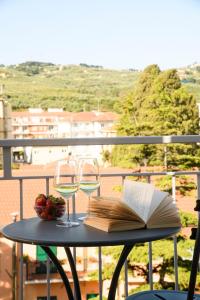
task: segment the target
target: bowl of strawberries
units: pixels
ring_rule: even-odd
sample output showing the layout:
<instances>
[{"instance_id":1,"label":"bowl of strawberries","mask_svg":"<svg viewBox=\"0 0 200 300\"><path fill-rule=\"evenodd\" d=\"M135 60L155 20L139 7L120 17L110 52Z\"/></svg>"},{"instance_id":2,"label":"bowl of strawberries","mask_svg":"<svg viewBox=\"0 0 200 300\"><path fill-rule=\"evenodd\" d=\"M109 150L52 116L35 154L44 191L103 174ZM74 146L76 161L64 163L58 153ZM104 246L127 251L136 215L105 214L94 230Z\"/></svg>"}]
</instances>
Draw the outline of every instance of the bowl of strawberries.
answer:
<instances>
[{"instance_id":1,"label":"bowl of strawberries","mask_svg":"<svg viewBox=\"0 0 200 300\"><path fill-rule=\"evenodd\" d=\"M61 197L54 197L53 195L49 195L47 196L43 194L39 194L36 198L35 200L35 204L34 208L39 218L40 218L43 220L48 220L48 221L57 219L62 218L65 213L66 208L64 199Z\"/></svg>"}]
</instances>

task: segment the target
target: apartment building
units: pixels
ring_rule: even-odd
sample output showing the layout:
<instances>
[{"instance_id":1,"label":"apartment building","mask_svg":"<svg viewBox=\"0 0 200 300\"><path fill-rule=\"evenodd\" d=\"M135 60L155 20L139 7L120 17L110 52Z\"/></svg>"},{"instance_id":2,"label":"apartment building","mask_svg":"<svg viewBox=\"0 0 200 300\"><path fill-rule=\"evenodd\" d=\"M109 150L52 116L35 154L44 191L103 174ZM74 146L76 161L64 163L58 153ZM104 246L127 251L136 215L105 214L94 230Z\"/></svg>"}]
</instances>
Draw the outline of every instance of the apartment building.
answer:
<instances>
[{"instance_id":1,"label":"apartment building","mask_svg":"<svg viewBox=\"0 0 200 300\"><path fill-rule=\"evenodd\" d=\"M48 111L44 111L41 109L29 109L28 111L18 112L12 112L12 129L13 137L17 139L24 139L31 138L29 139L40 138L70 138L93 137L110 137L116 135L115 125L118 118L118 114L111 112L80 112L76 113L70 112L65 112L60 109L49 109ZM21 148L14 149L14 154L15 160L24 160L33 164L45 164L63 158L70 152L75 156L84 155L92 155L101 160L102 151L111 148L108 146L86 146L60 147L52 147L47 149L39 147L21 149Z\"/></svg>"},{"instance_id":2,"label":"apartment building","mask_svg":"<svg viewBox=\"0 0 200 300\"><path fill-rule=\"evenodd\" d=\"M54 138L105 137L116 136L115 125L118 118L117 114L110 112L86 112L74 113L50 108L47 112L40 109L29 109L31 110L20 112L10 112L12 126L10 132L15 139ZM28 245L24 245L24 291L25 299L41 300L46 299L46 257L43 257L38 247ZM101 159L101 152L111 146L87 146L67 147L28 147L24 148L20 147L13 148L13 154L16 161L26 161L34 165L47 164L61 158L66 157L70 151L74 155L89 154ZM88 273L97 270L98 266L97 254L95 249L91 249L86 254L83 249L79 249L77 253L77 267L79 275L81 279L81 289L84 300L88 299L98 294L98 279L93 280L88 277ZM0 273L0 298L7 300L12 297L12 280L7 273L12 274L12 256L14 243L2 237L0 239L0 262L1 268ZM6 221L1 215L1 227L12 221L10 215L14 210L18 211L17 204L19 201L17 191L17 187L10 188L11 182L7 188L1 183L1 194L5 188L6 195L12 190L13 195L9 195L9 201L10 209L6 208L5 211L7 217ZM50 266L52 288L51 295L51 299L64 299L65 291L61 280L53 265ZM33 200L36 194L42 191L37 181L37 185L31 194L32 182L28 188L28 194L24 196L28 205L28 212L24 212L26 215L35 216L33 208L34 205ZM61 249L57 248L57 257L63 261L63 268L68 274L71 283L71 275L69 271L69 266ZM87 202L81 201L77 201L78 211L81 204ZM30 171L24 167L26 169L16 171L24 173ZM19 261L18 250L16 248L17 261ZM42 171L49 173L49 169L44 168ZM3 260L3 256L5 257L4 252L7 258ZM35 166L28 166L33 168Z\"/></svg>"}]
</instances>

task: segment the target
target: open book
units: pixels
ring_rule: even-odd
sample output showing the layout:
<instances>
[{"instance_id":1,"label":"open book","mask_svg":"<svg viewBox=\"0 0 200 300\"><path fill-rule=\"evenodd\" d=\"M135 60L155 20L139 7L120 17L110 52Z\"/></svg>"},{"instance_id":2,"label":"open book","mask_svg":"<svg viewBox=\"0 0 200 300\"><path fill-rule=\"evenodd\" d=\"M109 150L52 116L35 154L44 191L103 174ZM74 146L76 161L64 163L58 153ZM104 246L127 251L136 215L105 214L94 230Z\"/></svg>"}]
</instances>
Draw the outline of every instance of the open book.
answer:
<instances>
[{"instance_id":1,"label":"open book","mask_svg":"<svg viewBox=\"0 0 200 300\"><path fill-rule=\"evenodd\" d=\"M173 200L172 196L165 192L155 189L152 184L137 182L125 179L122 199L107 197L92 197L89 204L89 216L84 220L84 224L88 225L107 232L129 230L141 228L145 228L180 227L181 225L178 210Z\"/></svg>"}]
</instances>

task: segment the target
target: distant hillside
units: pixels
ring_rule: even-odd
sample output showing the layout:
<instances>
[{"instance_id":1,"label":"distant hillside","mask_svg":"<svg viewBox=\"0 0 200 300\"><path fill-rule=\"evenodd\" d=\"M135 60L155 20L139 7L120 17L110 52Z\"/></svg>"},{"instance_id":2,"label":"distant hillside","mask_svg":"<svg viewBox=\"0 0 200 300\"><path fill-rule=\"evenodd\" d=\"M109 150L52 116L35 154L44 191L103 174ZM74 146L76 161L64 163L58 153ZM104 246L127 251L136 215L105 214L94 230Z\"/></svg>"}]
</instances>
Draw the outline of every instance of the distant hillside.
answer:
<instances>
[{"instance_id":1,"label":"distant hillside","mask_svg":"<svg viewBox=\"0 0 200 300\"><path fill-rule=\"evenodd\" d=\"M13 110L22 110L31 107L40 107L45 109L51 107L63 108L68 111L82 111L95 110L99 109L105 111L110 110L114 110L114 105L117 99L133 88L134 83L138 76L138 71L129 70L120 71L114 70L104 69L100 66L89 66L85 64L61 66L49 63L27 62L22 64L6 67L0 66L0 84L5 85L5 93L12 106Z\"/></svg>"},{"instance_id":2,"label":"distant hillside","mask_svg":"<svg viewBox=\"0 0 200 300\"><path fill-rule=\"evenodd\" d=\"M180 78L181 78L182 84L184 84L189 91L189 92L193 93L198 103L199 101L200 103L200 64L196 63L195 63L186 67L178 69L178 73Z\"/></svg>"},{"instance_id":3,"label":"distant hillside","mask_svg":"<svg viewBox=\"0 0 200 300\"><path fill-rule=\"evenodd\" d=\"M139 72L133 69L127 70L115 70L105 69L101 66L95 65L88 65L83 63L79 65L55 65L51 63L35 62L27 62L17 65L6 66L0 65L0 85L4 85L5 89L5 94L12 106L13 110L23 110L29 107L40 107L44 109L51 107L63 108L68 111L87 111L100 109L101 111L116 110L115 104L117 100L127 93L133 88L134 84L138 77ZM194 64L185 68L177 69L183 84L194 94L198 102L200 102L200 65Z\"/></svg>"}]
</instances>

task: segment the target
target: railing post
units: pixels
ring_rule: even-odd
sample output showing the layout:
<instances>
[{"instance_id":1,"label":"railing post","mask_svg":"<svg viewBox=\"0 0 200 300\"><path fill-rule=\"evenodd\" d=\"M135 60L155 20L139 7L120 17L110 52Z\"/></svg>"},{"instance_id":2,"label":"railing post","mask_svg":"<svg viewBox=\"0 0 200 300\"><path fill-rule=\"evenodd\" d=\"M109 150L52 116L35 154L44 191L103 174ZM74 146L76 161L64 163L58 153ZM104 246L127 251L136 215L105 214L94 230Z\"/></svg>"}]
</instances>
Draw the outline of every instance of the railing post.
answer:
<instances>
[{"instance_id":1,"label":"railing post","mask_svg":"<svg viewBox=\"0 0 200 300\"><path fill-rule=\"evenodd\" d=\"M47 284L47 300L50 300L50 293L51 295L50 290L51 286L50 285L50 259L47 255L46 268L47 272L46 270Z\"/></svg>"},{"instance_id":2,"label":"railing post","mask_svg":"<svg viewBox=\"0 0 200 300\"><path fill-rule=\"evenodd\" d=\"M152 269L153 271L152 255L152 242L149 242L148 245L148 250L149 264L148 266L149 272L148 276L149 280L149 284L150 290L153 290L153 273ZM147 178L148 183L151 183L151 178L149 175Z\"/></svg>"},{"instance_id":3,"label":"railing post","mask_svg":"<svg viewBox=\"0 0 200 300\"><path fill-rule=\"evenodd\" d=\"M21 242L19 245L19 259L20 265L19 270L20 274L19 289L19 300L23 300L24 298L24 280L23 263L23 245ZM20 179L19 181L20 199L20 220L24 219L23 218L23 179Z\"/></svg>"},{"instance_id":4,"label":"railing post","mask_svg":"<svg viewBox=\"0 0 200 300\"><path fill-rule=\"evenodd\" d=\"M76 212L76 196L74 193L72 196L72 213L75 218ZM77 248L73 247L73 256L75 267L76 265L76 249ZM76 287L74 284L74 295L76 298ZM73 183L75 178L74 177L71 178L72 180Z\"/></svg>"},{"instance_id":5,"label":"railing post","mask_svg":"<svg viewBox=\"0 0 200 300\"><path fill-rule=\"evenodd\" d=\"M50 300L51 289L50 276L50 260L49 256L47 256L46 267L47 272L46 270L47 286L47 300ZM46 195L49 195L49 178L46 178Z\"/></svg>"},{"instance_id":6,"label":"railing post","mask_svg":"<svg viewBox=\"0 0 200 300\"><path fill-rule=\"evenodd\" d=\"M19 300L23 300L24 298L24 280L23 276L24 278L23 265L23 244L20 243L19 246L19 253L20 259L19 257L20 265L19 271L20 273L19 288Z\"/></svg>"},{"instance_id":7,"label":"railing post","mask_svg":"<svg viewBox=\"0 0 200 300\"><path fill-rule=\"evenodd\" d=\"M102 283L102 251L101 247L98 247L98 254L99 270L99 275L98 273L99 281L99 300L102 300L103 298Z\"/></svg>"},{"instance_id":8,"label":"railing post","mask_svg":"<svg viewBox=\"0 0 200 300\"><path fill-rule=\"evenodd\" d=\"M124 282L124 289L125 299L128 295L128 264L127 259L124 264L124 277L125 275ZM122 176L122 186L123 188L124 181L126 178L126 176Z\"/></svg>"},{"instance_id":9,"label":"railing post","mask_svg":"<svg viewBox=\"0 0 200 300\"><path fill-rule=\"evenodd\" d=\"M177 243L177 237L175 236L173 237L174 247L174 264L175 280L175 289L177 292L179 288L178 283L178 260ZM172 193L173 201L175 204L176 200L176 177L174 173L172 173Z\"/></svg>"},{"instance_id":10,"label":"railing post","mask_svg":"<svg viewBox=\"0 0 200 300\"><path fill-rule=\"evenodd\" d=\"M200 175L198 172L197 177L197 199L200 199Z\"/></svg>"},{"instance_id":11,"label":"railing post","mask_svg":"<svg viewBox=\"0 0 200 300\"><path fill-rule=\"evenodd\" d=\"M4 178L6 179L10 179L12 176L12 168L11 151L11 147L3 147L3 162Z\"/></svg>"},{"instance_id":12,"label":"railing post","mask_svg":"<svg viewBox=\"0 0 200 300\"><path fill-rule=\"evenodd\" d=\"M99 284L99 300L102 300L103 298L102 283L102 248L100 247L98 247L98 258L99 270L98 274ZM97 196L99 197L101 194L100 186L97 190ZM96 178L97 180L97 177Z\"/></svg>"},{"instance_id":13,"label":"railing post","mask_svg":"<svg viewBox=\"0 0 200 300\"><path fill-rule=\"evenodd\" d=\"M200 175L198 172L197 177L197 199L200 199ZM200 213L198 210L198 218L200 218Z\"/></svg>"}]
</instances>

